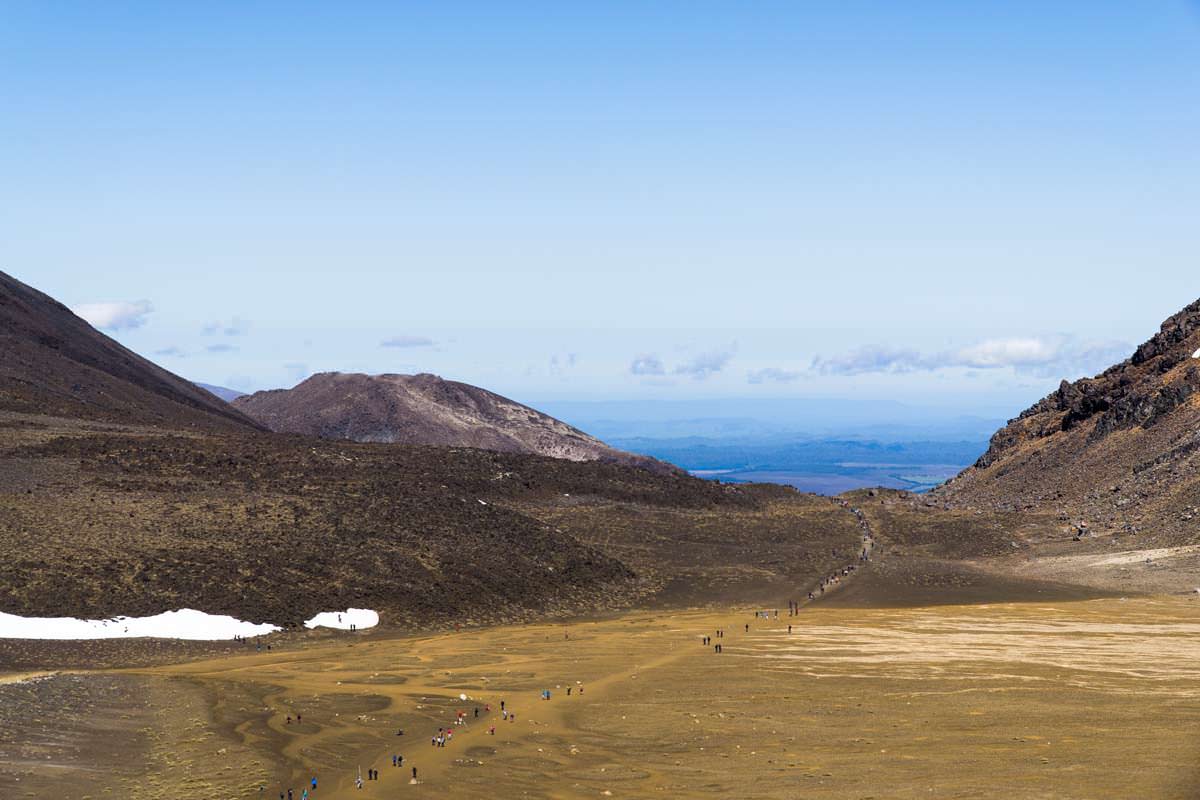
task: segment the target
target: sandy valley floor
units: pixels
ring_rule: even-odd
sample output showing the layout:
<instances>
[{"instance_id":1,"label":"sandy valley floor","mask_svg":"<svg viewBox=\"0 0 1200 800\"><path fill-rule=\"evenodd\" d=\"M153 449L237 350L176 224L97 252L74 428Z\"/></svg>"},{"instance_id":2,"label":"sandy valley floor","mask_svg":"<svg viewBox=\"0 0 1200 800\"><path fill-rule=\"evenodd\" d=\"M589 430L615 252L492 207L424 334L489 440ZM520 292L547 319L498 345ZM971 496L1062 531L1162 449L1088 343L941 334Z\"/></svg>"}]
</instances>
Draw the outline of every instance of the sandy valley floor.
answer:
<instances>
[{"instance_id":1,"label":"sandy valley floor","mask_svg":"<svg viewBox=\"0 0 1200 800\"><path fill-rule=\"evenodd\" d=\"M320 797L944 797L1076 798L1194 797L1200 783L1200 601L1173 598L899 609L805 608L798 617L756 621L750 611L634 614L597 622L495 628L418 638L357 634L275 646L273 651L134 670L60 673L42 680L0 683L0 797L276 797L291 786L296 797L315 773ZM430 746L430 735L449 724L461 709L471 718L445 749ZM722 655L699 642L720 627L727 631ZM358 767L381 772L360 792L353 787ZM517 719L504 723L497 711L501 698ZM391 766L394 753L404 754L404 768Z\"/></svg>"}]
</instances>

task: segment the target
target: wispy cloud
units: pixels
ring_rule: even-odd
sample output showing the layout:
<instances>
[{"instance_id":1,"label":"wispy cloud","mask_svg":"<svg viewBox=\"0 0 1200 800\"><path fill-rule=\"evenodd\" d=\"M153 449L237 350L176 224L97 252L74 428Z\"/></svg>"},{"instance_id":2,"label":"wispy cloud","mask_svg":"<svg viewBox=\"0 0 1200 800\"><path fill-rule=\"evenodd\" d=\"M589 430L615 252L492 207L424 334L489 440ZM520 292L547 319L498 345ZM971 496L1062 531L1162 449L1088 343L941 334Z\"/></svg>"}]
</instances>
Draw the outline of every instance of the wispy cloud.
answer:
<instances>
[{"instance_id":1,"label":"wispy cloud","mask_svg":"<svg viewBox=\"0 0 1200 800\"><path fill-rule=\"evenodd\" d=\"M154 351L154 355L160 357L166 357L183 358L187 356L186 352L179 347L175 346L171 346Z\"/></svg>"},{"instance_id":2,"label":"wispy cloud","mask_svg":"<svg viewBox=\"0 0 1200 800\"><path fill-rule=\"evenodd\" d=\"M134 329L144 325L149 314L153 312L153 306L147 299L131 302L103 302L82 304L73 308L73 312L95 327L112 331Z\"/></svg>"},{"instance_id":3,"label":"wispy cloud","mask_svg":"<svg viewBox=\"0 0 1200 800\"><path fill-rule=\"evenodd\" d=\"M422 336L402 335L382 340L379 346L393 348L402 348L429 347L435 345L435 341L430 338Z\"/></svg>"},{"instance_id":4,"label":"wispy cloud","mask_svg":"<svg viewBox=\"0 0 1200 800\"><path fill-rule=\"evenodd\" d=\"M703 380L720 371L726 366L732 357L732 352L726 351L717 351L698 355L689 361L675 367L673 374L688 376L696 380Z\"/></svg>"},{"instance_id":5,"label":"wispy cloud","mask_svg":"<svg viewBox=\"0 0 1200 800\"><path fill-rule=\"evenodd\" d=\"M925 362L918 350L869 345L858 348L846 353L827 358L819 356L813 360L812 371L827 375L854 375L877 372L905 373L925 368Z\"/></svg>"},{"instance_id":6,"label":"wispy cloud","mask_svg":"<svg viewBox=\"0 0 1200 800\"><path fill-rule=\"evenodd\" d=\"M236 346L225 343L221 343L217 344L211 345L205 348L207 352L214 353L224 353L235 352L239 349Z\"/></svg>"},{"instance_id":7,"label":"wispy cloud","mask_svg":"<svg viewBox=\"0 0 1200 800\"><path fill-rule=\"evenodd\" d=\"M805 376L803 371L770 367L751 371L747 373L747 381L752 384L761 384L770 382L783 383L793 382Z\"/></svg>"},{"instance_id":8,"label":"wispy cloud","mask_svg":"<svg viewBox=\"0 0 1200 800\"><path fill-rule=\"evenodd\" d=\"M629 369L631 374L639 376L660 376L665 374L665 368L663 362L658 356L651 354L644 354L635 358L632 362Z\"/></svg>"},{"instance_id":9,"label":"wispy cloud","mask_svg":"<svg viewBox=\"0 0 1200 800\"><path fill-rule=\"evenodd\" d=\"M857 375L871 373L907 373L955 368L981 370L1010 368L1015 371L1045 377L1075 374L1098 371L1125 357L1132 347L1122 342L1079 341L1065 336L1052 337L1021 337L988 339L969 346L925 354L913 349L884 346L867 346L833 357L817 357L812 364L812 371L826 375Z\"/></svg>"}]
</instances>

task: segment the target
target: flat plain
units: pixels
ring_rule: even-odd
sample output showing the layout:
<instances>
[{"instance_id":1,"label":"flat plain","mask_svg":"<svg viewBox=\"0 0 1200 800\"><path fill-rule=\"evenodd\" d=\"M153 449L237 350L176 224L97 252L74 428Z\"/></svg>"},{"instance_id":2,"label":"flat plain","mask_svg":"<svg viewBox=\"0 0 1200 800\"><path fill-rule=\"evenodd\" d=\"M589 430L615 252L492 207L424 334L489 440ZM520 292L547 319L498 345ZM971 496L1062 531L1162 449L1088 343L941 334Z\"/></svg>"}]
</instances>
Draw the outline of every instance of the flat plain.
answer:
<instances>
[{"instance_id":1,"label":"flat plain","mask_svg":"<svg viewBox=\"0 0 1200 800\"><path fill-rule=\"evenodd\" d=\"M387 631L279 638L272 649L135 668L60 672L0 685L0 794L6 797L274 797L292 787L296 798L316 775L319 797L469 797L1060 798L1194 797L1199 784L1196 731L1200 723L1200 602L1180 597L886 608L815 605L764 620L747 608L644 612L567 623L491 627L407 637ZM430 745L439 727L456 731L445 748ZM379 770L380 779L354 788L358 770ZM701 642L721 628L722 654ZM516 719L501 719L500 702Z\"/></svg>"}]
</instances>

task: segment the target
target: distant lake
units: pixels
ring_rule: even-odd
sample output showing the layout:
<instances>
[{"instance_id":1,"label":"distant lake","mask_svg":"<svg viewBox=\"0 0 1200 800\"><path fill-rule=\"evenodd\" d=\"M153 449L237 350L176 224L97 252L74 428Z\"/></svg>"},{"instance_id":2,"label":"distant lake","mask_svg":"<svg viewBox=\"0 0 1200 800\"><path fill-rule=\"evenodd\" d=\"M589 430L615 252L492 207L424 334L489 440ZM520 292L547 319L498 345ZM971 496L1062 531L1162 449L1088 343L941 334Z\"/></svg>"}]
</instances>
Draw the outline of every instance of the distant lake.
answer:
<instances>
[{"instance_id":1,"label":"distant lake","mask_svg":"<svg viewBox=\"0 0 1200 800\"><path fill-rule=\"evenodd\" d=\"M941 465L936 476L930 474L920 475L921 480L904 480L891 475L874 473L866 475L851 475L811 472L742 470L695 470L690 473L697 477L737 483L749 482L758 483L774 483L793 486L800 491L824 495L834 495L859 488L881 487L921 492L927 491L935 485L958 473L958 467L947 468Z\"/></svg>"}]
</instances>

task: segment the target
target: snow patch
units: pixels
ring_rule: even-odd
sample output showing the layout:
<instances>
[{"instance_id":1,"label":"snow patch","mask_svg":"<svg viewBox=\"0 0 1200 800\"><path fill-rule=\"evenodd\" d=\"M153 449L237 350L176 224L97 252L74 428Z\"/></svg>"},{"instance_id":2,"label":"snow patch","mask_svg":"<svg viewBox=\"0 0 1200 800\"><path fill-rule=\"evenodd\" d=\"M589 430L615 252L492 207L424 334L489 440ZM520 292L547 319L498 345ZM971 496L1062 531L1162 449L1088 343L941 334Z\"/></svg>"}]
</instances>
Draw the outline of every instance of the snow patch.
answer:
<instances>
[{"instance_id":1,"label":"snow patch","mask_svg":"<svg viewBox=\"0 0 1200 800\"><path fill-rule=\"evenodd\" d=\"M1200 349L1198 349L1192 354L1192 358L1200 358Z\"/></svg>"},{"instance_id":2,"label":"snow patch","mask_svg":"<svg viewBox=\"0 0 1200 800\"><path fill-rule=\"evenodd\" d=\"M0 638L56 640L84 640L146 637L212 641L233 639L237 636L249 637L267 634L279 630L278 626L266 623L258 624L241 621L226 615L215 615L191 609L181 609L147 617L118 617L101 620L87 620L75 618L44 618L24 617L0 612Z\"/></svg>"},{"instance_id":3,"label":"snow patch","mask_svg":"<svg viewBox=\"0 0 1200 800\"><path fill-rule=\"evenodd\" d=\"M326 627L344 630L349 630L352 624L357 630L376 626L380 620L377 612L369 609L356 609L352 608L341 612L323 612L318 614L304 623L306 628Z\"/></svg>"}]
</instances>

